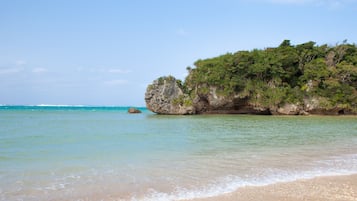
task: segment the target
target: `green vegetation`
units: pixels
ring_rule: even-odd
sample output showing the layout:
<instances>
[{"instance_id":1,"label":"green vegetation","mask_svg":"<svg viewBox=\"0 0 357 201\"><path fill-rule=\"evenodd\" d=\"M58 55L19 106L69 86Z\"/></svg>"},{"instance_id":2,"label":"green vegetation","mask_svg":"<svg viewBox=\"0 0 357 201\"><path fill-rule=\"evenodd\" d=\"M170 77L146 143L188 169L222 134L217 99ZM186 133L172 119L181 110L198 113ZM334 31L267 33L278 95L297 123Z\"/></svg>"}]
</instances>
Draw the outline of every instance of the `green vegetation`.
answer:
<instances>
[{"instance_id":1,"label":"green vegetation","mask_svg":"<svg viewBox=\"0 0 357 201\"><path fill-rule=\"evenodd\" d=\"M170 82L176 80L173 76L169 75L170 76L163 76L158 78L158 81L159 85L163 85L165 81L166 80ZM177 81L179 85L180 84L181 86L181 81Z\"/></svg>"},{"instance_id":2,"label":"green vegetation","mask_svg":"<svg viewBox=\"0 0 357 201\"><path fill-rule=\"evenodd\" d=\"M262 50L255 49L251 51L239 51L235 53L229 53L213 58L199 60L194 63L195 68L187 67L189 74L183 85L187 91L193 97L197 95L204 96L209 92L209 87L214 86L218 89L218 93L227 96L239 96L262 106L277 106L287 103L301 104L305 98L311 98L316 97L323 101L324 106L328 109L339 107L357 111L357 45L344 42L333 46L325 45L318 46L315 42L309 42L297 45L291 45L289 40L284 40L279 47L269 48Z\"/></svg>"},{"instance_id":3,"label":"green vegetation","mask_svg":"<svg viewBox=\"0 0 357 201\"><path fill-rule=\"evenodd\" d=\"M187 97L184 95L180 95L180 96L172 101L173 105L179 105L183 106L188 107L193 105L192 100Z\"/></svg>"}]
</instances>

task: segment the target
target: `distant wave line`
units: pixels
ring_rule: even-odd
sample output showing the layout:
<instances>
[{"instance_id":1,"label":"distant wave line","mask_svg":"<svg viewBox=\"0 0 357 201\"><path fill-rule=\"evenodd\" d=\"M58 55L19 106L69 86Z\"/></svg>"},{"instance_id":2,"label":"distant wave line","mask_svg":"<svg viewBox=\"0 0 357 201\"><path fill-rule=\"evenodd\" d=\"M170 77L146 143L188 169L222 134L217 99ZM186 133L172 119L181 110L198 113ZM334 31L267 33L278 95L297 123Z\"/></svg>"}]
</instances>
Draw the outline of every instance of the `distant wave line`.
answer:
<instances>
[{"instance_id":1,"label":"distant wave line","mask_svg":"<svg viewBox=\"0 0 357 201\"><path fill-rule=\"evenodd\" d=\"M111 105L73 105L57 104L59 105L53 104L47 104L29 105L18 105L4 104L0 104L0 107L5 107L3 106L10 107L118 107L127 108L131 107L142 108L147 108L144 106L129 106Z\"/></svg>"},{"instance_id":2,"label":"distant wave line","mask_svg":"<svg viewBox=\"0 0 357 201\"><path fill-rule=\"evenodd\" d=\"M111 106L89 105L53 105L49 104L29 105L7 105L1 104L0 107L0 109L32 109L36 110L37 109L77 109L86 109L97 110L95 109L102 110L100 109L107 110L119 109L122 110L127 110L130 108L136 108L142 110L147 110L147 108L143 106L117 106L113 105Z\"/></svg>"}]
</instances>

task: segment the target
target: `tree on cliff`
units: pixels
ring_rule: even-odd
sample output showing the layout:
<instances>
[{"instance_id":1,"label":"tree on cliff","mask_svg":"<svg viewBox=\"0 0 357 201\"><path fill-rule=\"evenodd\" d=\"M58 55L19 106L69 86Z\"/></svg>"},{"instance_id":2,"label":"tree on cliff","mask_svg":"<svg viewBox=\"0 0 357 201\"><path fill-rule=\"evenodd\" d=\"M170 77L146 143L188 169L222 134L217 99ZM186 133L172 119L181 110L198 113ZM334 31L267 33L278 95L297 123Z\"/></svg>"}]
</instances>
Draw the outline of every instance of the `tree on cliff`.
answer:
<instances>
[{"instance_id":1,"label":"tree on cliff","mask_svg":"<svg viewBox=\"0 0 357 201\"><path fill-rule=\"evenodd\" d=\"M169 77L160 78L147 88L146 99L148 108L158 108L155 112L165 114L187 114L209 112L214 111L218 112L223 110L236 113L273 114L337 114L344 113L357 114L357 45L349 44L345 41L341 44L332 45L317 45L312 41L296 45L292 45L289 40L285 40L277 47L262 49L254 49L250 51L240 51L233 53L228 53L217 57L197 60L193 67L187 67L189 73L184 82L179 81ZM166 92L177 91L174 96Z\"/></svg>"},{"instance_id":2,"label":"tree on cliff","mask_svg":"<svg viewBox=\"0 0 357 201\"><path fill-rule=\"evenodd\" d=\"M284 40L278 47L272 48L268 48L261 50L255 49L251 51L239 51L232 54L230 53L216 57L197 61L194 64L196 68L191 68L188 76L185 81L186 88L190 89L191 95L196 95L203 96L209 92L209 87L215 86L222 95L229 96L238 95L256 103L262 106L277 106L287 103L303 103L307 97L318 97L324 100L324 106L328 109L336 107L344 108L350 110L357 111L357 46L354 44L341 43L334 46L324 45L319 46L313 41L293 46L289 40Z\"/></svg>"}]
</instances>

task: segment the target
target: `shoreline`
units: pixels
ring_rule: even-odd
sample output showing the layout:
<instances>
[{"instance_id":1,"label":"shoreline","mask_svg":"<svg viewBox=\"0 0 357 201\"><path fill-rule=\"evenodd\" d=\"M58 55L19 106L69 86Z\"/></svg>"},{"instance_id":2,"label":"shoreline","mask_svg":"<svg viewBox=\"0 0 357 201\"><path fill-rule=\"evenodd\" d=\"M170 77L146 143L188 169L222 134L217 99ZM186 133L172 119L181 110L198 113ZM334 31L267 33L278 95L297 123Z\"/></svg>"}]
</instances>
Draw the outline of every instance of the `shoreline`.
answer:
<instances>
[{"instance_id":1,"label":"shoreline","mask_svg":"<svg viewBox=\"0 0 357 201\"><path fill-rule=\"evenodd\" d=\"M303 179L290 182L285 182L267 185L265 186L249 186L240 188L234 192L212 197L186 200L184 201L255 201L259 200L270 201L277 201L281 200L288 201L329 201L327 200L336 201L353 201L357 200L357 174L351 174L353 175L329 176L317 177L310 179Z\"/></svg>"}]
</instances>

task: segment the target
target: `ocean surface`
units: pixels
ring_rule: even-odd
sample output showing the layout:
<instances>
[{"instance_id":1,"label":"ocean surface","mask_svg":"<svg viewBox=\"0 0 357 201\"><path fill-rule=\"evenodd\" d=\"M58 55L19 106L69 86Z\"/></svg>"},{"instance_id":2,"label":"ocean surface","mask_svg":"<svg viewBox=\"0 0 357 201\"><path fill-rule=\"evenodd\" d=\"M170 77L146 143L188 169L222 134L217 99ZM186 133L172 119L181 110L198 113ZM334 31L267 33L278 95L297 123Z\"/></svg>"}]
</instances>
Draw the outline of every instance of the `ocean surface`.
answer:
<instances>
[{"instance_id":1,"label":"ocean surface","mask_svg":"<svg viewBox=\"0 0 357 201\"><path fill-rule=\"evenodd\" d=\"M231 192L245 186L258 186L321 176L357 174L357 117L349 116L265 116L239 115L166 116L156 115L144 108L139 108L144 112L140 114L127 114L127 107L54 106L0 106L0 200L5 201L24 200L28 201L61 200L98 200L159 201L180 200L213 196Z\"/></svg>"}]
</instances>

